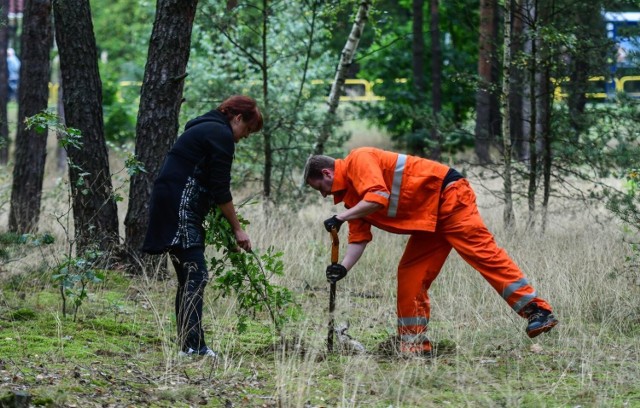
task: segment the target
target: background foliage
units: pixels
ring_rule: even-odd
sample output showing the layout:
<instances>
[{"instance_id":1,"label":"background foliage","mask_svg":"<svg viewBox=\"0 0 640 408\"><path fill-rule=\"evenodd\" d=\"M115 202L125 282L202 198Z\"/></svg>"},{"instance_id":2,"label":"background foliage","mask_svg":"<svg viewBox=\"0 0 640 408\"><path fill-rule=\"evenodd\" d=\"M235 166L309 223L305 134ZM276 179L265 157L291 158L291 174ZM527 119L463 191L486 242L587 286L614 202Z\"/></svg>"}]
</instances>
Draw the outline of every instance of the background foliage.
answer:
<instances>
[{"instance_id":1,"label":"background foliage","mask_svg":"<svg viewBox=\"0 0 640 408\"><path fill-rule=\"evenodd\" d=\"M372 29L375 34L368 47L363 47L358 59L359 77L375 82L375 93L386 98L385 103L361 104L362 115L388 131L391 137L401 149L427 142L429 130L434 126L432 118L430 92L420 95L415 91L411 57L412 31L411 10L412 2L404 0L395 5L387 4L375 12L372 21ZM441 2L440 15L440 27L443 38L443 105L440 124L443 137L443 151L453 153L472 145L473 135L469 128L469 121L475 101L478 44L477 39L478 15L478 1ZM430 73L429 13L426 9L423 25L425 36L425 70L423 74L427 91L432 88Z\"/></svg>"},{"instance_id":2,"label":"background foliage","mask_svg":"<svg viewBox=\"0 0 640 408\"><path fill-rule=\"evenodd\" d=\"M194 74L185 91L187 101L181 113L184 119L200 111L214 107L227 95L241 93L251 95L257 99L266 119L264 132L270 135L270 141L258 136L247 139L245 146L237 151L233 178L240 183L261 183L264 179L265 155L266 142L273 153L273 200L282 201L300 182L295 170L304 163L314 141L324 113L322 102L325 89L312 85L311 80L331 78L335 54L327 45L331 27L329 23L333 11L331 2L300 1L296 8L286 1L250 1L241 3L232 10L225 9L226 1L206 1L201 3L197 21L194 30L192 57L189 68ZM263 3L267 4L268 10L263 15Z\"/></svg>"}]
</instances>

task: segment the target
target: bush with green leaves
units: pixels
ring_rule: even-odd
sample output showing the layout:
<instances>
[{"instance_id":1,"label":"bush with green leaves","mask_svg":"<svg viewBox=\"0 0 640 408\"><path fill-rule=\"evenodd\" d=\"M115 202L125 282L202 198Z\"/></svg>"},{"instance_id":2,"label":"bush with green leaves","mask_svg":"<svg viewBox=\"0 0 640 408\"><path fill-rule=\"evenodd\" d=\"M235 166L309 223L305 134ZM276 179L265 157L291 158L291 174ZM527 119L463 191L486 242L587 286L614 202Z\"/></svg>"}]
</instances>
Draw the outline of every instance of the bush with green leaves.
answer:
<instances>
[{"instance_id":1,"label":"bush with green leaves","mask_svg":"<svg viewBox=\"0 0 640 408\"><path fill-rule=\"evenodd\" d=\"M640 278L640 169L636 168L628 171L625 176L624 192L620 192L610 189L605 191L607 199L607 208L618 218L624 222L626 235L625 241L630 245L631 253L626 259L627 267L627 271L634 277L634 284L636 284Z\"/></svg>"},{"instance_id":2,"label":"bush with green leaves","mask_svg":"<svg viewBox=\"0 0 640 408\"><path fill-rule=\"evenodd\" d=\"M237 299L238 332L246 331L248 319L266 311L277 333L280 334L284 325L299 307L295 301L290 290L270 283L273 276L282 276L284 265L281 259L283 254L270 247L264 254L260 255L253 251L249 252L241 252L237 247L234 233L230 225L219 210L217 208L207 216L205 228L207 232L206 243L213 246L220 254L211 258L209 262L210 271L212 278L209 284L217 291L218 295L223 297L233 294ZM240 224L244 227L249 222L239 215Z\"/></svg>"},{"instance_id":3,"label":"bush with green leaves","mask_svg":"<svg viewBox=\"0 0 640 408\"><path fill-rule=\"evenodd\" d=\"M607 204L608 209L611 211L637 234L640 234L640 169L631 169L626 173L625 178L624 191L615 194L608 190L609 198Z\"/></svg>"},{"instance_id":4,"label":"bush with green leaves","mask_svg":"<svg viewBox=\"0 0 640 408\"><path fill-rule=\"evenodd\" d=\"M54 282L58 282L62 301L62 315L66 317L66 310L67 300L71 300L73 307L73 320L76 321L78 311L83 302L88 296L87 286L90 284L97 284L102 282L104 278L104 273L97 266L102 254L98 251L88 251L82 256L74 257L66 256L62 262L56 266L53 278Z\"/></svg>"}]
</instances>

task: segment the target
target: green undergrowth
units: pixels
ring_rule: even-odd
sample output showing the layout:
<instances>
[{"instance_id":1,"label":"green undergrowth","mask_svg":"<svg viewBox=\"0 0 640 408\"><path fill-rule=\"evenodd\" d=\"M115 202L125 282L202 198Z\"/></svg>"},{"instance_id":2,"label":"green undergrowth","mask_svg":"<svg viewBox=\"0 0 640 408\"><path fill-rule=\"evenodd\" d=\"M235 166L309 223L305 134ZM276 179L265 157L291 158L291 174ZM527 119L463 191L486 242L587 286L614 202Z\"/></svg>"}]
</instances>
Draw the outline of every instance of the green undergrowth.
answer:
<instances>
[{"instance_id":1,"label":"green undergrowth","mask_svg":"<svg viewBox=\"0 0 640 408\"><path fill-rule=\"evenodd\" d=\"M64 318L60 311L61 299L57 289L51 282L51 274L38 272L14 276L3 280L0 301L0 391L6 392L27 389L32 397L32 404L44 406L93 406L92 398L96 398L95 406L112 403L166 406L184 406L201 405L216 396L203 393L202 382L217 381L214 370L220 370L219 365L208 364L200 359L179 360L173 343L175 319L170 313L159 311L169 292L160 281L157 288L146 288L143 295L139 288L148 284L136 278L127 278L118 272L108 271L103 282L91 288L90 295L84 302L76 321L69 317ZM232 333L219 339L218 344L238 356L266 348L276 340L267 327L257 324L241 334ZM232 376L243 380L252 370L234 366ZM232 328L237 322L230 318L219 322ZM255 386L257 395L272 394Z\"/></svg>"},{"instance_id":2,"label":"green undergrowth","mask_svg":"<svg viewBox=\"0 0 640 408\"><path fill-rule=\"evenodd\" d=\"M106 271L103 282L91 287L75 321L60 312L60 295L48 272L35 268L32 272L4 278L0 284L0 394L22 390L30 393L32 406L116 406L193 407L197 406L302 407L332 407L336 406L411 407L469 406L492 407L619 407L640 406L638 353L640 348L637 331L624 330L602 321L586 324L567 315L557 329L533 341L524 334L524 322L511 315L486 322L483 326L473 327L462 322L435 319L430 328L437 351L436 358L407 357L383 351L381 347L393 336L393 313L370 317L366 325L362 324L373 306L380 308L380 299L344 290L339 293L341 313L336 321L350 316L349 333L369 351L362 355L326 353L327 319L324 287L302 297L302 314L276 334L266 313L253 315L244 331L239 329L232 299L219 300L210 292L205 303L205 330L209 345L221 353L217 362L198 358L177 358L173 309L174 283L126 276L117 271Z\"/></svg>"}]
</instances>

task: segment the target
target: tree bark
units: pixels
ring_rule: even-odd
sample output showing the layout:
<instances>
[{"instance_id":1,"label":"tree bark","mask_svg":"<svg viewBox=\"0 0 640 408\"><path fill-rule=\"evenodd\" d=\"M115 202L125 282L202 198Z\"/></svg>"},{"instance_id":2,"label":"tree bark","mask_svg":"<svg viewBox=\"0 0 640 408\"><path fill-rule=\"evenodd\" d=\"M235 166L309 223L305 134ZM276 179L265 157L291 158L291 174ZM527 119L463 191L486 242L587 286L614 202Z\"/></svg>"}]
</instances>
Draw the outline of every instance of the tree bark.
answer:
<instances>
[{"instance_id":1,"label":"tree bark","mask_svg":"<svg viewBox=\"0 0 640 408\"><path fill-rule=\"evenodd\" d=\"M372 0L361 0L359 6L355 21L347 41L343 49L328 100L328 112L320 134L317 139L314 149L314 154L322 154L324 150L324 145L330 136L332 127L335 122L336 113L339 102L339 98L343 91L346 77L346 73L352 62L365 25L368 18L368 13L371 6Z\"/></svg>"},{"instance_id":2,"label":"tree bark","mask_svg":"<svg viewBox=\"0 0 640 408\"><path fill-rule=\"evenodd\" d=\"M0 86L0 165L6 165L8 162L10 138L9 134L7 109L8 97L8 93L7 86ZM0 24L0 84L8 84L7 51L9 37L8 24ZM0 0L0 21L4 22L8 22L8 16L9 0Z\"/></svg>"},{"instance_id":3,"label":"tree bark","mask_svg":"<svg viewBox=\"0 0 640 408\"><path fill-rule=\"evenodd\" d=\"M527 223L527 227L533 227L535 210L535 198L537 182L538 168L538 150L537 146L538 116L538 87L539 73L538 60L539 38L537 34L539 28L537 18L537 9L533 8L529 11L532 18L532 25L531 29L534 34L530 41L530 59L528 64L529 70L527 78L528 86L528 100L529 114L526 120L530 123L528 140L529 150L529 159L528 178L527 199L529 214L529 219Z\"/></svg>"},{"instance_id":4,"label":"tree bark","mask_svg":"<svg viewBox=\"0 0 640 408\"><path fill-rule=\"evenodd\" d=\"M480 0L479 54L478 67L479 85L476 99L475 153L480 164L485 164L491 162L490 149L494 136L492 131L493 127L492 106L492 95L497 84L493 74L495 65L493 61L496 57L496 47L497 31L495 21L495 17L497 13L497 0Z\"/></svg>"},{"instance_id":5,"label":"tree bark","mask_svg":"<svg viewBox=\"0 0 640 408\"><path fill-rule=\"evenodd\" d=\"M412 31L413 35L412 44L412 65L414 88L418 98L423 98L425 91L424 64L424 50L425 46L424 42L423 23L423 14L424 0L413 0L412 5Z\"/></svg>"},{"instance_id":6,"label":"tree bark","mask_svg":"<svg viewBox=\"0 0 640 408\"><path fill-rule=\"evenodd\" d=\"M585 120L585 111L587 103L587 94L589 90L589 79L590 73L598 69L601 63L593 51L593 43L597 42L591 30L585 29L576 33L577 47L567 50L568 61L569 81L563 84L563 89L567 94L567 103L569 111L568 117L572 132L569 139L572 143L577 143L583 133L587 130L589 121ZM598 22L600 15L598 2L585 2L569 17L569 23L581 27L598 27ZM615 75L615 71L610 74Z\"/></svg>"},{"instance_id":7,"label":"tree bark","mask_svg":"<svg viewBox=\"0 0 640 408\"><path fill-rule=\"evenodd\" d=\"M546 229L547 214L550 192L552 157L551 146L553 137L551 128L552 114L552 105L553 89L551 81L552 69L549 56L552 51L548 43L544 41L544 37L541 36L541 58L543 65L539 77L539 95L538 104L539 119L538 132L539 138L542 173L543 193L541 221L543 233ZM555 5L555 1L552 0L541 9L541 25L546 26L551 26L551 20L556 18Z\"/></svg>"},{"instance_id":8,"label":"tree bark","mask_svg":"<svg viewBox=\"0 0 640 408\"><path fill-rule=\"evenodd\" d=\"M539 106L539 131L541 147L541 161L543 182L542 225L543 232L546 227L546 217L550 192L551 169L552 161L551 149L552 137L551 123L552 107L551 69L547 64L541 74Z\"/></svg>"},{"instance_id":9,"label":"tree bark","mask_svg":"<svg viewBox=\"0 0 640 408\"><path fill-rule=\"evenodd\" d=\"M24 119L47 109L50 68L49 60L52 38L51 0L27 0L24 8L22 42L22 56L18 94L19 107L15 157L9 219L9 230L20 234L35 232L38 225L45 166L47 131L40 133L25 128Z\"/></svg>"},{"instance_id":10,"label":"tree bark","mask_svg":"<svg viewBox=\"0 0 640 408\"><path fill-rule=\"evenodd\" d=\"M59 120L62 125L66 125L65 119L63 97L64 90L63 89L61 76L59 76L58 81L57 95L57 99L56 108ZM67 151L58 143L56 150L56 155L55 159L56 165L56 170L61 172L65 170L67 165ZM56 135L57 140L64 136L58 131Z\"/></svg>"},{"instance_id":11,"label":"tree bark","mask_svg":"<svg viewBox=\"0 0 640 408\"><path fill-rule=\"evenodd\" d=\"M523 118L523 96L524 92L523 85L523 68L518 64L512 64L511 70L510 105L510 125L512 145L512 149L518 160L524 160L528 159L528 146L525 142L524 135ZM522 5L519 5L517 9L512 10L512 16L511 51L512 57L524 51L523 32L523 12Z\"/></svg>"},{"instance_id":12,"label":"tree bark","mask_svg":"<svg viewBox=\"0 0 640 408\"><path fill-rule=\"evenodd\" d=\"M269 17L268 0L262 0L262 29L261 34L262 48L261 59L262 79L263 115L263 120L266 125L263 129L264 155L265 160L263 174L263 193L265 200L265 206L268 205L271 194L271 180L273 168L273 157L272 134L272 129L268 120L270 104L269 103L269 76L268 53L268 31Z\"/></svg>"},{"instance_id":13,"label":"tree bark","mask_svg":"<svg viewBox=\"0 0 640 408\"><path fill-rule=\"evenodd\" d=\"M430 134L431 143L432 147L430 153L430 158L434 160L439 160L441 155L441 136L439 128L439 118L442 108L442 48L440 42L439 15L439 0L430 0L431 18L430 22L431 42L431 69L432 91L432 105L433 125Z\"/></svg>"},{"instance_id":14,"label":"tree bark","mask_svg":"<svg viewBox=\"0 0 640 408\"><path fill-rule=\"evenodd\" d=\"M503 213L503 218L505 229L513 229L515 222L515 218L513 210L512 185L511 152L510 123L509 119L510 109L509 97L510 91L511 42L511 28L512 6L512 0L506 0L504 14L503 71L502 93L501 97L503 118L502 123L504 172L503 176L504 184L504 193L505 207ZM519 0L514 0L516 5Z\"/></svg>"},{"instance_id":15,"label":"tree bark","mask_svg":"<svg viewBox=\"0 0 640 408\"><path fill-rule=\"evenodd\" d=\"M413 0L412 5L412 71L416 105L421 106L425 100L425 79L424 62L425 58L424 23L424 0ZM407 143L407 149L412 155L424 156L425 152L426 141L422 137L416 138ZM412 131L415 133L423 134L426 126L425 120L412 120Z\"/></svg>"},{"instance_id":16,"label":"tree bark","mask_svg":"<svg viewBox=\"0 0 640 408\"><path fill-rule=\"evenodd\" d=\"M179 125L179 113L183 97L184 80L187 75L186 68L189 56L192 29L198 0L158 0L156 14L151 36L146 67L141 92L139 111L137 120L135 156L143 165L146 171L132 176L129 197L129 205L125 220L125 248L129 256L128 263L132 264L139 259L150 261L149 257L143 256L140 252L146 233L149 214L148 204L155 179L163 163L164 158L176 139Z\"/></svg>"},{"instance_id":17,"label":"tree bark","mask_svg":"<svg viewBox=\"0 0 640 408\"><path fill-rule=\"evenodd\" d=\"M102 105L102 87L98 67L98 58L89 2L85 0L53 0L56 38L60 56L60 66L64 87L64 106L66 126L80 130L82 137L82 146L79 148L69 147L68 156L71 163L69 167L76 245L76 251L80 253L96 247L102 250L109 250L118 240L118 222L117 207L114 199L108 160L108 154L104 136Z\"/></svg>"}]
</instances>

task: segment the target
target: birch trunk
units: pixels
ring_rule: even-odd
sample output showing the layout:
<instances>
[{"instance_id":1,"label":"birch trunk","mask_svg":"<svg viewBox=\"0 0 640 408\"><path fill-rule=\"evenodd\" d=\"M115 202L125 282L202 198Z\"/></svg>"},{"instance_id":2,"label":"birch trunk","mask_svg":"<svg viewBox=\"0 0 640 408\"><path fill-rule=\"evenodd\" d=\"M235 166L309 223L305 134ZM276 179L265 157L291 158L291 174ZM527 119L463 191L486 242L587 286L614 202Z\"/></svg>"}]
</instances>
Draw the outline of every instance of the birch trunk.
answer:
<instances>
[{"instance_id":1,"label":"birch trunk","mask_svg":"<svg viewBox=\"0 0 640 408\"><path fill-rule=\"evenodd\" d=\"M503 214L503 220L506 229L512 229L514 225L514 215L513 211L511 153L510 123L509 119L510 111L510 104L509 100L510 88L511 45L511 0L505 1L504 21L503 68L503 77L501 101L501 105L503 118L502 122L503 126L502 136L503 140L504 180L504 194L505 206Z\"/></svg>"},{"instance_id":2,"label":"birch trunk","mask_svg":"<svg viewBox=\"0 0 640 408\"><path fill-rule=\"evenodd\" d=\"M346 77L346 73L352 62L367 19L372 0L361 0L358 11L350 34L343 50L331 89L328 101L329 108L326 119L314 148L314 154L322 154L324 150L324 146L330 135L332 126L335 121L335 117L339 102L339 98L343 91Z\"/></svg>"}]
</instances>

